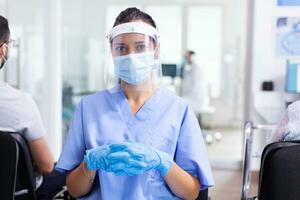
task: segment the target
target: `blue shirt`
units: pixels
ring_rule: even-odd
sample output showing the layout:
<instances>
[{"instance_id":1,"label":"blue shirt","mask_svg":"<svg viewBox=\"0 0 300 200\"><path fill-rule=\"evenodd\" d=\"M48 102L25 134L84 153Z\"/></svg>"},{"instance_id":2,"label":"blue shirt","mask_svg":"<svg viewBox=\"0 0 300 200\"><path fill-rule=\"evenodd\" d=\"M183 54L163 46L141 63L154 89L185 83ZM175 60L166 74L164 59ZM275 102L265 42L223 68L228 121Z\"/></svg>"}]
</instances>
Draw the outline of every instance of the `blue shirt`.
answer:
<instances>
[{"instance_id":1,"label":"blue shirt","mask_svg":"<svg viewBox=\"0 0 300 200\"><path fill-rule=\"evenodd\" d=\"M66 172L74 169L82 162L86 150L105 144L117 143L129 140L147 144L170 154L179 166L194 176L198 177L202 190L213 185L213 181L211 169L209 164L201 131L196 117L184 101L165 88L158 89L155 94L150 97L135 115L132 114L131 109L124 93L120 87L116 87L112 89L101 91L95 94L83 98L77 108L75 112L70 130L60 158L56 166L57 170ZM136 200L178 199L168 187L164 180L157 171L152 170L141 175L129 176L115 176L114 174L99 170L97 171L100 184L94 187L89 195L82 199L90 199L113 200L125 199Z\"/></svg>"}]
</instances>

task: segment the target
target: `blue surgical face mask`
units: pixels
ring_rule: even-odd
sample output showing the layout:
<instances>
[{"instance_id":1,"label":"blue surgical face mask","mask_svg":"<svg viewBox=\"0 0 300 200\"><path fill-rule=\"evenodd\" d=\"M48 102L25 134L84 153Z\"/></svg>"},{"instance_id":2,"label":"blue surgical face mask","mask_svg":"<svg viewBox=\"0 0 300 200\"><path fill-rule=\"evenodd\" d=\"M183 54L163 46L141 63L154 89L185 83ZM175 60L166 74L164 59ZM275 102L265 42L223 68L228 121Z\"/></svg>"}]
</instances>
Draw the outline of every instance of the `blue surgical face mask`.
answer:
<instances>
[{"instance_id":1,"label":"blue surgical face mask","mask_svg":"<svg viewBox=\"0 0 300 200\"><path fill-rule=\"evenodd\" d=\"M115 74L122 80L128 83L133 85L137 85L143 82L150 77L151 73L157 66L157 60L153 57L155 57L153 52L148 53L130 54L123 56L119 56L113 57L113 60L115 68Z\"/></svg>"}]
</instances>

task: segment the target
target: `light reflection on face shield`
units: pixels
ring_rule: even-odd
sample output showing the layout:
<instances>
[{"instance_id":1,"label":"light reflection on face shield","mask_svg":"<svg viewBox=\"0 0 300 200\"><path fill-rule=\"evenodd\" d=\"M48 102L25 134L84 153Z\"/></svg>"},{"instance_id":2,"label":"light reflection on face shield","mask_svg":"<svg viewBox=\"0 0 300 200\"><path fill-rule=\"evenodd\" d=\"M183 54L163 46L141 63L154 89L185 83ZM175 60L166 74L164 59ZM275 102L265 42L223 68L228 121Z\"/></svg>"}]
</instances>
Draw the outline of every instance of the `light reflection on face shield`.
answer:
<instances>
[{"instance_id":1,"label":"light reflection on face shield","mask_svg":"<svg viewBox=\"0 0 300 200\"><path fill-rule=\"evenodd\" d=\"M6 51L6 55L1 55L1 59L0 70L4 67L6 62L8 58L8 45L5 43L4 43L0 45L0 48L4 48L3 47L7 49Z\"/></svg>"}]
</instances>

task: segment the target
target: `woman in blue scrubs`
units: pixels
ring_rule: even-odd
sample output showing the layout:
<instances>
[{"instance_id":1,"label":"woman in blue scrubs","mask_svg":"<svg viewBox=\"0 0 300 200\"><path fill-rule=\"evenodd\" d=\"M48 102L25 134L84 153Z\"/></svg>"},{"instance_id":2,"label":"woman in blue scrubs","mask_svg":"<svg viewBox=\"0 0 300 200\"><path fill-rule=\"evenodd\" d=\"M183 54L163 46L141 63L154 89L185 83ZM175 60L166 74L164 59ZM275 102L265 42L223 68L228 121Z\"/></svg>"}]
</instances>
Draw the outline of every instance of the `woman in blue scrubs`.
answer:
<instances>
[{"instance_id":1,"label":"woman in blue scrubs","mask_svg":"<svg viewBox=\"0 0 300 200\"><path fill-rule=\"evenodd\" d=\"M84 97L77 107L62 154L57 165L56 169L67 174L67 186L71 195L77 198L88 199L114 200L123 199L135 200L180 199L196 199L200 191L209 187L213 186L212 172L209 164L201 131L194 114L185 102L166 88L158 87L156 74L160 71L159 56L159 38L155 23L149 15L135 8L128 8L120 13L113 27L108 36L114 65L114 70L119 80L115 87Z\"/></svg>"}]
</instances>

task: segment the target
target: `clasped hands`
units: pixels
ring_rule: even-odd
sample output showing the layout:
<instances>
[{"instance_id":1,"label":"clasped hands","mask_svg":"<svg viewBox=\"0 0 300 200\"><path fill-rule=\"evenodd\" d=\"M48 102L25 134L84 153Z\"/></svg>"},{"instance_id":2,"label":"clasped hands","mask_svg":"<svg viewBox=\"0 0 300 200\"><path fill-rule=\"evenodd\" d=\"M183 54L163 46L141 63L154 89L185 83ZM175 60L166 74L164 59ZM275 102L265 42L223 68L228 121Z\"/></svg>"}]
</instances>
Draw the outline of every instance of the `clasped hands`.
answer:
<instances>
[{"instance_id":1,"label":"clasped hands","mask_svg":"<svg viewBox=\"0 0 300 200\"><path fill-rule=\"evenodd\" d=\"M171 156L164 152L147 145L129 141L131 142L113 143L115 144L103 145L89 150L88 149L84 158L84 162L86 163L87 169L92 170L103 170L107 172L111 172L118 176L130 176L135 175L142 174L147 171L152 170L158 170L161 175L165 176L174 162Z\"/></svg>"}]
</instances>

